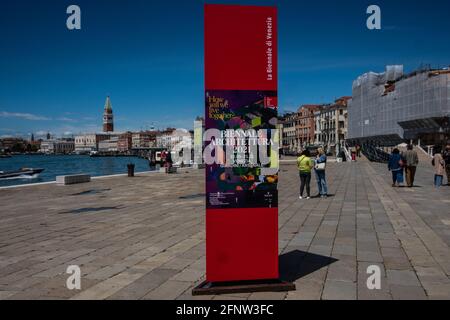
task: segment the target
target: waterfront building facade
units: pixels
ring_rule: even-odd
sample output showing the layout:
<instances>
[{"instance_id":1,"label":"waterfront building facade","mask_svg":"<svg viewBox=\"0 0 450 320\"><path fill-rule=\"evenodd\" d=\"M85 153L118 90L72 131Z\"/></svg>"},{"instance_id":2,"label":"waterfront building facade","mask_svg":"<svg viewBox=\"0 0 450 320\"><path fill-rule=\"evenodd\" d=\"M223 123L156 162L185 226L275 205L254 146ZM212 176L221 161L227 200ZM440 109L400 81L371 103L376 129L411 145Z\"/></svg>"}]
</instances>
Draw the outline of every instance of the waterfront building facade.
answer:
<instances>
[{"instance_id":1,"label":"waterfront building facade","mask_svg":"<svg viewBox=\"0 0 450 320\"><path fill-rule=\"evenodd\" d=\"M157 132L155 131L140 131L142 132L137 132L132 134L132 148L135 149L145 149L152 148L156 146L156 140Z\"/></svg>"},{"instance_id":2,"label":"waterfront building facade","mask_svg":"<svg viewBox=\"0 0 450 320\"><path fill-rule=\"evenodd\" d=\"M192 137L190 131L189 131L185 129L177 129L173 131L170 137L170 140L168 148L171 150L179 143L189 141L192 145Z\"/></svg>"},{"instance_id":3,"label":"waterfront building facade","mask_svg":"<svg viewBox=\"0 0 450 320\"><path fill-rule=\"evenodd\" d=\"M181 164L183 161L184 165L192 162L194 155L194 146L193 141L194 131L189 131L185 129L175 129L170 136L170 142L166 145L166 149L172 152L172 158L175 164Z\"/></svg>"},{"instance_id":4,"label":"waterfront building facade","mask_svg":"<svg viewBox=\"0 0 450 320\"><path fill-rule=\"evenodd\" d=\"M348 118L348 101L352 100L348 95L335 100L333 104L312 104L302 105L297 112L285 114L279 118L277 127L280 131L282 153L288 155L293 155L297 154L306 148L313 145L325 147L328 152L333 153L338 153L347 138Z\"/></svg>"},{"instance_id":5,"label":"waterfront building facade","mask_svg":"<svg viewBox=\"0 0 450 320\"><path fill-rule=\"evenodd\" d=\"M23 149L26 144L25 140L21 138L11 137L7 137L0 139L0 150L3 152L13 152L18 151L21 149Z\"/></svg>"},{"instance_id":6,"label":"waterfront building facade","mask_svg":"<svg viewBox=\"0 0 450 320\"><path fill-rule=\"evenodd\" d=\"M296 136L296 121L298 116L297 113L289 113L284 115L282 120L283 130L282 136L283 154L293 154L298 152L296 141L297 141Z\"/></svg>"},{"instance_id":7,"label":"waterfront building facade","mask_svg":"<svg viewBox=\"0 0 450 320\"><path fill-rule=\"evenodd\" d=\"M284 149L283 148L283 122L282 117L280 117L277 122L276 126L277 132L276 130L277 134L276 140L279 144L279 151L278 149L279 154L283 154Z\"/></svg>"},{"instance_id":8,"label":"waterfront building facade","mask_svg":"<svg viewBox=\"0 0 450 320\"><path fill-rule=\"evenodd\" d=\"M119 136L115 135L117 136L111 136L111 138L106 140L103 140L98 143L98 151L100 152L104 152L108 153L113 152L118 152L118 144Z\"/></svg>"},{"instance_id":9,"label":"waterfront building facade","mask_svg":"<svg viewBox=\"0 0 450 320\"><path fill-rule=\"evenodd\" d=\"M315 140L315 121L314 116L315 112L320 110L322 106L320 105L304 105L299 108L297 114L297 118L295 122L295 127L296 133L295 144L298 151L302 150L309 145L314 144Z\"/></svg>"},{"instance_id":10,"label":"waterfront building facade","mask_svg":"<svg viewBox=\"0 0 450 320\"><path fill-rule=\"evenodd\" d=\"M63 139L57 140L57 141L54 146L55 152L57 154L69 154L74 152L75 146L74 139L69 138L67 139Z\"/></svg>"},{"instance_id":11,"label":"waterfront building facade","mask_svg":"<svg viewBox=\"0 0 450 320\"><path fill-rule=\"evenodd\" d=\"M104 108L103 119L103 132L108 133L108 132L112 132L114 131L113 114L112 107L109 95L106 99Z\"/></svg>"},{"instance_id":12,"label":"waterfront building facade","mask_svg":"<svg viewBox=\"0 0 450 320\"><path fill-rule=\"evenodd\" d=\"M450 138L450 68L440 69L433 69L426 67L408 74L403 74L403 66L387 66L385 73L366 73L353 82L352 99L349 105L349 143L358 143L371 142L381 146L392 146L405 141L412 141L419 144L428 145L440 144Z\"/></svg>"},{"instance_id":13,"label":"waterfront building facade","mask_svg":"<svg viewBox=\"0 0 450 320\"><path fill-rule=\"evenodd\" d=\"M40 151L41 152L47 154L53 154L55 149L54 147L55 141L56 140L44 140L41 142Z\"/></svg>"},{"instance_id":14,"label":"waterfront building facade","mask_svg":"<svg viewBox=\"0 0 450 320\"><path fill-rule=\"evenodd\" d=\"M156 140L156 146L159 148L164 148L170 150L171 150L172 146L172 133L177 129L173 128L167 128L166 130L162 131L157 135Z\"/></svg>"},{"instance_id":15,"label":"waterfront building facade","mask_svg":"<svg viewBox=\"0 0 450 320\"><path fill-rule=\"evenodd\" d=\"M347 138L348 116L348 102L352 97L343 97L336 100L333 104L325 105L314 113L314 120L316 128L315 135L315 144L322 146L329 152L335 154L339 153L341 149L341 146Z\"/></svg>"},{"instance_id":16,"label":"waterfront building facade","mask_svg":"<svg viewBox=\"0 0 450 320\"><path fill-rule=\"evenodd\" d=\"M132 147L132 135L134 135L130 132L126 132L119 135L117 145L118 152L125 153L127 153L131 151Z\"/></svg>"},{"instance_id":17,"label":"waterfront building facade","mask_svg":"<svg viewBox=\"0 0 450 320\"><path fill-rule=\"evenodd\" d=\"M52 139L50 140L45 140L41 142L40 148L40 152L47 154L69 154L74 152L75 150L75 144L74 139Z\"/></svg>"},{"instance_id":18,"label":"waterfront building facade","mask_svg":"<svg viewBox=\"0 0 450 320\"><path fill-rule=\"evenodd\" d=\"M110 134L100 133L93 133L91 134L84 134L76 136L75 137L75 152L78 153L88 153L92 151L98 151L99 143L99 142L110 139L111 135Z\"/></svg>"},{"instance_id":19,"label":"waterfront building facade","mask_svg":"<svg viewBox=\"0 0 450 320\"><path fill-rule=\"evenodd\" d=\"M35 150L39 150L41 147L42 140L41 139L35 140L34 137L32 137L34 138L29 141L28 140L28 145L32 146L31 147L31 149Z\"/></svg>"}]
</instances>

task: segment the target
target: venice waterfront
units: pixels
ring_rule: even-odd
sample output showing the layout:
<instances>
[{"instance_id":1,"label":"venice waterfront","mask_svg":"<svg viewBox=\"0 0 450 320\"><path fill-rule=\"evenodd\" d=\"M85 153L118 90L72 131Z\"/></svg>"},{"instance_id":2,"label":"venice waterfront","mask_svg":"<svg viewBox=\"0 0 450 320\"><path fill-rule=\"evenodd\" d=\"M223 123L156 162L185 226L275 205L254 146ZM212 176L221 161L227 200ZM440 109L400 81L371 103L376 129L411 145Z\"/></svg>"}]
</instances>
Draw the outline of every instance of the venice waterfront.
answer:
<instances>
[{"instance_id":1,"label":"venice waterfront","mask_svg":"<svg viewBox=\"0 0 450 320\"><path fill-rule=\"evenodd\" d=\"M149 162L144 159L136 157L92 157L81 155L16 155L9 158L0 158L0 171L13 171L22 168L41 168L45 169L38 177L33 179L29 178L0 179L0 187L33 183L55 181L56 176L62 175L81 174L79 173L89 174L92 176L100 176L127 173L127 163L135 163L135 172L139 172L150 171Z\"/></svg>"}]
</instances>

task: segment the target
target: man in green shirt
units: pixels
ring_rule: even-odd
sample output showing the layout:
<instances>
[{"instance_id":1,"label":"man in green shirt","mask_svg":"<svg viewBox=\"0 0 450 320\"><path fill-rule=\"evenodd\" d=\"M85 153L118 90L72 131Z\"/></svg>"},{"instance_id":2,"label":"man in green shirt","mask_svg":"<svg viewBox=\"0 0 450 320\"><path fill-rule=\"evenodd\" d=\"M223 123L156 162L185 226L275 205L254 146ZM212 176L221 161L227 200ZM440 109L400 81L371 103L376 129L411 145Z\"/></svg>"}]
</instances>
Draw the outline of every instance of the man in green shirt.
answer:
<instances>
[{"instance_id":1,"label":"man in green shirt","mask_svg":"<svg viewBox=\"0 0 450 320\"><path fill-rule=\"evenodd\" d=\"M304 150L301 155L297 160L297 165L299 172L301 184L300 185L300 194L299 199L303 199L303 193L306 185L307 200L308 199L310 199L310 193L311 171L313 167L314 169L314 161L309 157L311 156L309 151L308 150Z\"/></svg>"}]
</instances>

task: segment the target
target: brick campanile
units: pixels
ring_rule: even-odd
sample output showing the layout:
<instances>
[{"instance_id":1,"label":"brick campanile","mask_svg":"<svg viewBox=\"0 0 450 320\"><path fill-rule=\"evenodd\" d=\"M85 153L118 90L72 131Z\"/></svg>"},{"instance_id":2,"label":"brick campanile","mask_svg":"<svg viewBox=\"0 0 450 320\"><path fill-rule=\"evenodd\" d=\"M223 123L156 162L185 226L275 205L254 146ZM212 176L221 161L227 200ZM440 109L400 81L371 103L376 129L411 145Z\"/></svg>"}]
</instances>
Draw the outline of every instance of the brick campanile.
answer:
<instances>
[{"instance_id":1,"label":"brick campanile","mask_svg":"<svg viewBox=\"0 0 450 320\"><path fill-rule=\"evenodd\" d=\"M109 95L106 99L105 106L104 105L103 124L103 132L112 132L114 131L113 118L113 113L111 103Z\"/></svg>"}]
</instances>

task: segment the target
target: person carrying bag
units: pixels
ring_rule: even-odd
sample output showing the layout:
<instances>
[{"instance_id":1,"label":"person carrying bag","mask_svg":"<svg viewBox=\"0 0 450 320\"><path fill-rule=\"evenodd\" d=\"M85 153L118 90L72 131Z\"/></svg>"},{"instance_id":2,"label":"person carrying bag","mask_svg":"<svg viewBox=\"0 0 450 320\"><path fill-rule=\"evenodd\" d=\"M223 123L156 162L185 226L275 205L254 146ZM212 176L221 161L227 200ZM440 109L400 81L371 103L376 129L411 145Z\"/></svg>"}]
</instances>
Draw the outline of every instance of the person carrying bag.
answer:
<instances>
[{"instance_id":1,"label":"person carrying bag","mask_svg":"<svg viewBox=\"0 0 450 320\"><path fill-rule=\"evenodd\" d=\"M315 163L315 171L318 188L320 198L327 198L328 194L328 190L327 186L326 177L325 170L326 172L326 166L327 158L323 148L319 148L318 150L318 154Z\"/></svg>"}]
</instances>

